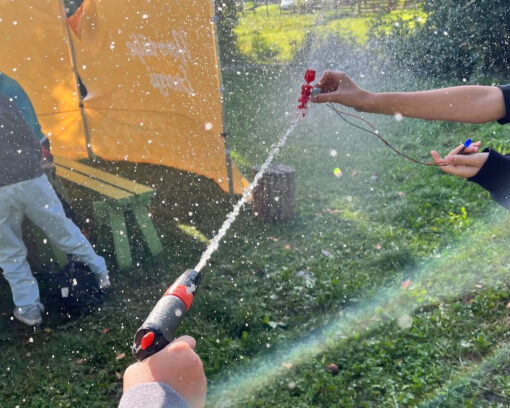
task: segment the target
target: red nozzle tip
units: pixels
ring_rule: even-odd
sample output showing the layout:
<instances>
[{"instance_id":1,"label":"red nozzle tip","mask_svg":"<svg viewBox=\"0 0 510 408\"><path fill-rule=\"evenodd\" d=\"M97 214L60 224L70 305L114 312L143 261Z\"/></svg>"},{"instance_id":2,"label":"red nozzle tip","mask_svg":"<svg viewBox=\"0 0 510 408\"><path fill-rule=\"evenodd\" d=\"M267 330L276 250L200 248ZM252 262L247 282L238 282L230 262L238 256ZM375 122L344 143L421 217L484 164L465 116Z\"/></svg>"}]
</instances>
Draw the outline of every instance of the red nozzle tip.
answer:
<instances>
[{"instance_id":1,"label":"red nozzle tip","mask_svg":"<svg viewBox=\"0 0 510 408\"><path fill-rule=\"evenodd\" d=\"M305 80L308 84L315 80L316 72L315 70L308 69L305 74L304 78Z\"/></svg>"},{"instance_id":2,"label":"red nozzle tip","mask_svg":"<svg viewBox=\"0 0 510 408\"><path fill-rule=\"evenodd\" d=\"M154 340L155 336L154 332L150 331L152 332L148 332L142 337L141 342L141 349L144 350L145 350L152 345Z\"/></svg>"}]
</instances>

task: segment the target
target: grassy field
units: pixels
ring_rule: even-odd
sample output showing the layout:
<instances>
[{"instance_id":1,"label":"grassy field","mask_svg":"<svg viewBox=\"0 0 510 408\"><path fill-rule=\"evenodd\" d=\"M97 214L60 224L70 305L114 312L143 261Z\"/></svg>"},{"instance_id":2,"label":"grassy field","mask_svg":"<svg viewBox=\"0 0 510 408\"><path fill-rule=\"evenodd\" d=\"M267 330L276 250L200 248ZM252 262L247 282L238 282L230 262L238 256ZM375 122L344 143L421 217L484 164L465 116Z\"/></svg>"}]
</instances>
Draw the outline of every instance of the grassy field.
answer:
<instances>
[{"instance_id":1,"label":"grassy field","mask_svg":"<svg viewBox=\"0 0 510 408\"><path fill-rule=\"evenodd\" d=\"M195 336L210 384L209 406L238 407L510 407L509 324L510 320L509 255L508 248L510 218L479 187L441 173L437 168L417 166L395 155L373 137L345 125L324 107L314 107L290 138L276 161L296 167L298 208L295 219L284 225L266 225L254 219L248 209L244 210L208 266L196 300L180 331ZM140 182L156 185L157 195L151 209L165 247L164 257L152 262L144 261L142 247L138 255L139 266L125 273L112 270L113 289L103 307L71 317L61 313L57 304L50 304L42 327L27 331L13 320L10 291L4 280L0 284L0 343L2 350L2 369L0 373L0 399L2 407L115 407L120 396L122 370L133 360L129 352L134 332L171 281L183 271L195 265L205 247L202 236L211 237L223 221L229 208L227 197L209 180L162 167L124 164L103 166ZM269 149L290 123L303 73L285 69L253 70L225 72L227 117L236 159L245 174L250 174L251 166L263 163ZM393 144L416 158L426 159L429 149L445 152L469 136L508 150L508 130L498 125L472 126L405 121L367 115ZM330 363L338 365L339 373L334 376L327 370ZM335 176L334 169L341 168L342 177ZM49 299L43 284L43 299Z\"/></svg>"},{"instance_id":2,"label":"grassy field","mask_svg":"<svg viewBox=\"0 0 510 408\"><path fill-rule=\"evenodd\" d=\"M266 7L257 8L255 12L246 12L240 16L239 23L235 30L239 51L243 56L260 63L269 63L276 62L281 63L290 62L303 44L306 37L313 34L320 37L333 36L362 45L366 43L370 29L378 17L375 13L358 16L349 11L325 11L313 13L300 13L280 12L279 5L273 4ZM381 17L389 29L394 24L405 24L412 28L416 24L423 23L427 15L418 9L409 9L407 10L396 10Z\"/></svg>"}]
</instances>

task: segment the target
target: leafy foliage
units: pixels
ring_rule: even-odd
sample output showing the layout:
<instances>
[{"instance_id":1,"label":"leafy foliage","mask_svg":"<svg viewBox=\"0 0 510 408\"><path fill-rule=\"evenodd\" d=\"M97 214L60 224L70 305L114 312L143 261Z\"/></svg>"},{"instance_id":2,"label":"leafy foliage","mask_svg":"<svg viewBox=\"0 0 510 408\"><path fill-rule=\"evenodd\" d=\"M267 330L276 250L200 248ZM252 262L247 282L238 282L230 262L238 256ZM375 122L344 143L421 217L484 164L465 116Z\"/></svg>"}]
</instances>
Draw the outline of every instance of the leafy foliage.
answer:
<instances>
[{"instance_id":1,"label":"leafy foliage","mask_svg":"<svg viewBox=\"0 0 510 408\"><path fill-rule=\"evenodd\" d=\"M423 10L428 16L423 24L413 27L403 24L395 24L389 32L383 33L381 26L387 27L382 16L379 25L373 32L379 35L379 45L382 33L385 38L383 53L389 52L392 62L407 67L412 71L424 75L430 75L440 78L449 78L453 76L459 79L468 79L474 74L508 74L510 69L510 3L505 0L482 0L478 1L464 0L428 0L423 2Z\"/></svg>"},{"instance_id":2,"label":"leafy foliage","mask_svg":"<svg viewBox=\"0 0 510 408\"><path fill-rule=\"evenodd\" d=\"M238 13L237 2L234 0L215 0L216 23L218 40L220 49L220 56L223 63L231 63L238 56L236 38L234 30L238 23Z\"/></svg>"},{"instance_id":3,"label":"leafy foliage","mask_svg":"<svg viewBox=\"0 0 510 408\"><path fill-rule=\"evenodd\" d=\"M272 45L274 46L269 45L267 41L264 38L259 32L254 32L251 42L252 50L257 60L265 61L265 62L274 60L277 55L279 54L279 50L278 46Z\"/></svg>"},{"instance_id":4,"label":"leafy foliage","mask_svg":"<svg viewBox=\"0 0 510 408\"><path fill-rule=\"evenodd\" d=\"M310 46L310 40L313 39L314 46L318 43L325 43L334 38L339 42L361 45L366 44L370 29L376 20L377 15L373 13L367 13L357 16L348 9L323 9L316 13L306 12L296 13L280 12L278 5L272 4L267 7L267 15L265 11L247 12L239 18L239 23L234 30L237 40L239 52L249 59L258 63L269 64L276 62L281 63L286 63L301 59L308 53ZM427 15L421 10L415 8L394 10L384 16L379 27L383 30L385 35L397 21L402 21L411 28L418 21L424 21ZM261 48L256 46L262 44L267 52L260 52Z\"/></svg>"}]
</instances>

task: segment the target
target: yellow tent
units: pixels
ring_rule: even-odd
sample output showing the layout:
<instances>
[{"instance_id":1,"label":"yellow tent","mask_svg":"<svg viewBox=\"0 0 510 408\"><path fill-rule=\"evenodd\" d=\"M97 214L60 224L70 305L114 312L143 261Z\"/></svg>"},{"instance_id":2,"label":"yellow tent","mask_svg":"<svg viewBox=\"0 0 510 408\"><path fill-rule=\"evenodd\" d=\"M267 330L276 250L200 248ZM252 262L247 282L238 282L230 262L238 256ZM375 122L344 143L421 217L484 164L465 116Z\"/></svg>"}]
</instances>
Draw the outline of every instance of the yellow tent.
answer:
<instances>
[{"instance_id":1,"label":"yellow tent","mask_svg":"<svg viewBox=\"0 0 510 408\"><path fill-rule=\"evenodd\" d=\"M63 0L0 0L0 34L3 42L0 57L0 71L17 80L31 98L44 133L50 138L54 154L74 159L84 158L92 153L104 159L161 164L197 173L215 180L223 190L228 190L227 158L224 140L219 68L216 52L212 1L200 0L127 0L120 3L108 0L86 0L73 16L66 20ZM232 176L234 192L240 193L246 182L234 166ZM82 99L77 85L80 78L88 94Z\"/></svg>"}]
</instances>

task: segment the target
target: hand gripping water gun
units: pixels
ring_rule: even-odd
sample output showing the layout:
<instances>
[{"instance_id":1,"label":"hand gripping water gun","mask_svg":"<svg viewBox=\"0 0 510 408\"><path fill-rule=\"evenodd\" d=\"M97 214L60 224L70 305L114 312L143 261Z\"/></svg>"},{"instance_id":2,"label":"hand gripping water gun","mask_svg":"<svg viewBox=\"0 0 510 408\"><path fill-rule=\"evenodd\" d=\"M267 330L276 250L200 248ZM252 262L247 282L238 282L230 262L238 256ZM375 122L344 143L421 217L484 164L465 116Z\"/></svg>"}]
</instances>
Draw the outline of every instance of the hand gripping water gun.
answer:
<instances>
[{"instance_id":1,"label":"hand gripping water gun","mask_svg":"<svg viewBox=\"0 0 510 408\"><path fill-rule=\"evenodd\" d=\"M140 361L154 354L166 346L174 339L174 335L184 316L190 307L201 279L201 273L191 269L189 269L182 274L167 290L158 302L142 325L137 331L135 335L132 351L136 359Z\"/></svg>"}]
</instances>

